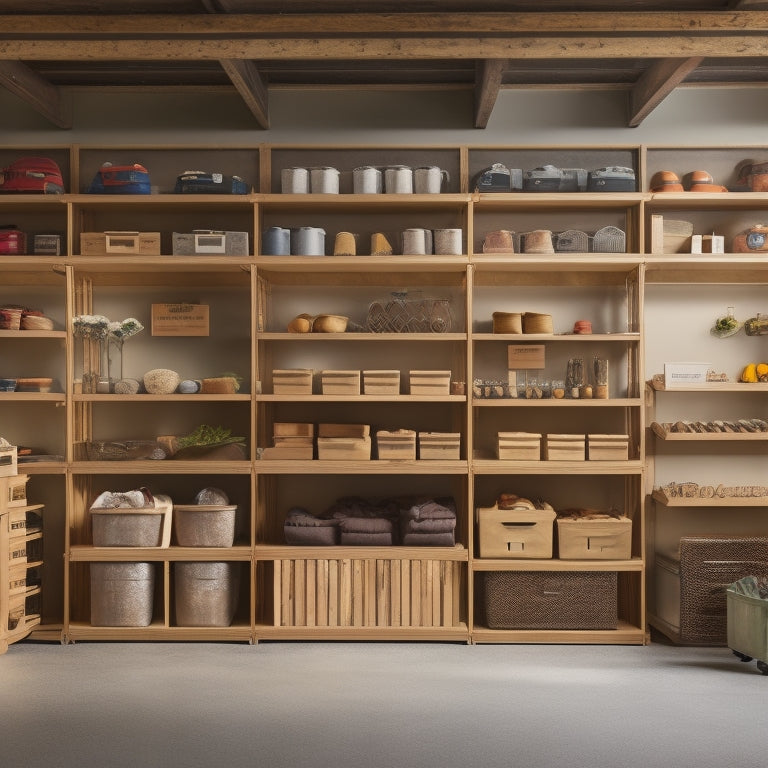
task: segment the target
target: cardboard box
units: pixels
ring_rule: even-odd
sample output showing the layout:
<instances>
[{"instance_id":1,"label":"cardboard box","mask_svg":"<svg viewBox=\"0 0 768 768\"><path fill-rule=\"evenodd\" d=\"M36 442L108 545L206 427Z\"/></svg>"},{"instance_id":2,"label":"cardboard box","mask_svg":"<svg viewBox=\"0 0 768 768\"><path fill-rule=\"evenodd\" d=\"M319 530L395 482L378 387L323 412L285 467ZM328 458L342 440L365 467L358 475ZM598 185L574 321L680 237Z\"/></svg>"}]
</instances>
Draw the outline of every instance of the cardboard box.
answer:
<instances>
[{"instance_id":1,"label":"cardboard box","mask_svg":"<svg viewBox=\"0 0 768 768\"><path fill-rule=\"evenodd\" d=\"M545 437L544 450L545 459L552 461L584 461L586 456L585 443L586 445L586 437L582 434L547 434Z\"/></svg>"},{"instance_id":2,"label":"cardboard box","mask_svg":"<svg viewBox=\"0 0 768 768\"><path fill-rule=\"evenodd\" d=\"M415 395L448 395L450 392L450 383L451 371L435 370L411 370L409 373L409 382L410 394Z\"/></svg>"},{"instance_id":3,"label":"cardboard box","mask_svg":"<svg viewBox=\"0 0 768 768\"><path fill-rule=\"evenodd\" d=\"M517 432L498 432L498 459L503 460L538 461L541 459L541 434L537 433Z\"/></svg>"},{"instance_id":4,"label":"cardboard box","mask_svg":"<svg viewBox=\"0 0 768 768\"><path fill-rule=\"evenodd\" d=\"M161 252L161 237L160 232L116 231L96 232L83 232L80 236L80 249L81 255L88 256L120 255L140 255L159 256Z\"/></svg>"},{"instance_id":5,"label":"cardboard box","mask_svg":"<svg viewBox=\"0 0 768 768\"><path fill-rule=\"evenodd\" d=\"M460 460L460 433L424 432L418 432L418 443L419 459L424 460Z\"/></svg>"},{"instance_id":6,"label":"cardboard box","mask_svg":"<svg viewBox=\"0 0 768 768\"><path fill-rule=\"evenodd\" d=\"M353 395L360 395L360 370L323 370L321 373L321 388L322 394Z\"/></svg>"},{"instance_id":7,"label":"cardboard box","mask_svg":"<svg viewBox=\"0 0 768 768\"><path fill-rule=\"evenodd\" d=\"M400 370L365 370L362 372L363 378L363 392L367 395L398 395L400 392Z\"/></svg>"},{"instance_id":8,"label":"cardboard box","mask_svg":"<svg viewBox=\"0 0 768 768\"><path fill-rule=\"evenodd\" d=\"M272 371L273 387L273 394L312 394L312 385L313 369L275 369Z\"/></svg>"},{"instance_id":9,"label":"cardboard box","mask_svg":"<svg viewBox=\"0 0 768 768\"><path fill-rule=\"evenodd\" d=\"M500 509L496 506L488 508L478 508L477 513L479 536L479 557L488 558L552 558L553 547L555 511L550 507L543 509Z\"/></svg>"},{"instance_id":10,"label":"cardboard box","mask_svg":"<svg viewBox=\"0 0 768 768\"><path fill-rule=\"evenodd\" d=\"M623 461L627 461L629 456L628 444L629 440L628 435L624 434L587 434L587 454L588 460Z\"/></svg>"},{"instance_id":11,"label":"cardboard box","mask_svg":"<svg viewBox=\"0 0 768 768\"><path fill-rule=\"evenodd\" d=\"M556 523L558 539L558 553L560 559L593 559L597 560L612 559L631 559L631 540L632 522L630 518L621 515L622 517L600 520L557 519Z\"/></svg>"},{"instance_id":12,"label":"cardboard box","mask_svg":"<svg viewBox=\"0 0 768 768\"><path fill-rule=\"evenodd\" d=\"M383 460L416 460L416 434L415 430L401 429L392 431L380 430L376 432L376 442L378 459Z\"/></svg>"},{"instance_id":13,"label":"cardboard box","mask_svg":"<svg viewBox=\"0 0 768 768\"><path fill-rule=\"evenodd\" d=\"M665 388L683 387L690 386L698 386L706 384L706 375L708 370L712 367L710 363L692 362L681 362L677 363L664 363L664 382Z\"/></svg>"}]
</instances>

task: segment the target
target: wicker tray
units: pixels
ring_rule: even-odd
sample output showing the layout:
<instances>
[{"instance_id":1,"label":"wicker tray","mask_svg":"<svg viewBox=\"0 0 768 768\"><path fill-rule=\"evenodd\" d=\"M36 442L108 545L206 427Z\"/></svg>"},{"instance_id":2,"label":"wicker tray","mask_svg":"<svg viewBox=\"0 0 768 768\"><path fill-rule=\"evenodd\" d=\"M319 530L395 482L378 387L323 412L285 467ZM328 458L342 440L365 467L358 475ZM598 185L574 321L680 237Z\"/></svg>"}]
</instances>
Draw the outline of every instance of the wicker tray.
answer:
<instances>
[{"instance_id":1,"label":"wicker tray","mask_svg":"<svg viewBox=\"0 0 768 768\"><path fill-rule=\"evenodd\" d=\"M452 321L448 299L423 297L411 299L393 293L392 299L370 303L366 320L366 329L371 332L446 333L451 331Z\"/></svg>"}]
</instances>

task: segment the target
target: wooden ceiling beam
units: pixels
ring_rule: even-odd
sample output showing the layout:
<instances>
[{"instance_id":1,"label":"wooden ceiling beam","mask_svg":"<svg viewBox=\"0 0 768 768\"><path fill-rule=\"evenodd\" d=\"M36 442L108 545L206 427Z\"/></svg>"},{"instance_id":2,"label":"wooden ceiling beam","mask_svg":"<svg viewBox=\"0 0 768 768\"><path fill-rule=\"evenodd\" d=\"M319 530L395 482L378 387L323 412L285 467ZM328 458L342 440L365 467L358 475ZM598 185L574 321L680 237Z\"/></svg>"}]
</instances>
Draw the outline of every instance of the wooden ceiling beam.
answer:
<instances>
[{"instance_id":1,"label":"wooden ceiling beam","mask_svg":"<svg viewBox=\"0 0 768 768\"><path fill-rule=\"evenodd\" d=\"M59 128L70 129L73 124L71 95L63 93L61 89L55 86L36 73L25 64L18 61L0 61L0 84L19 97L39 113Z\"/></svg>"},{"instance_id":2,"label":"wooden ceiling beam","mask_svg":"<svg viewBox=\"0 0 768 768\"><path fill-rule=\"evenodd\" d=\"M475 128L486 128L492 111L495 105L501 87L503 72L509 65L509 61L505 59L499 60L491 60L485 59L476 63L475 96L475 105L474 124Z\"/></svg>"},{"instance_id":3,"label":"wooden ceiling beam","mask_svg":"<svg viewBox=\"0 0 768 768\"><path fill-rule=\"evenodd\" d=\"M645 71L631 91L629 99L629 112L628 127L636 127L693 71L699 66L704 57L693 57L688 59L672 58L664 59L654 63Z\"/></svg>"}]
</instances>

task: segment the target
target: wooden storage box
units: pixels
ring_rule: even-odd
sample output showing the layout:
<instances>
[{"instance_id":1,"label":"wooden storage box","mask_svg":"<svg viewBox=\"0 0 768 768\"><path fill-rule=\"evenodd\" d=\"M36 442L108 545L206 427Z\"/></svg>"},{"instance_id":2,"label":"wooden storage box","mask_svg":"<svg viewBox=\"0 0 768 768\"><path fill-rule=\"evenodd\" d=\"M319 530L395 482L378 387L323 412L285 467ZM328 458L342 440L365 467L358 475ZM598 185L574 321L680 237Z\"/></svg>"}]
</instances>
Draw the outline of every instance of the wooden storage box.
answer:
<instances>
[{"instance_id":1,"label":"wooden storage box","mask_svg":"<svg viewBox=\"0 0 768 768\"><path fill-rule=\"evenodd\" d=\"M586 453L585 448L586 439L585 435L573 434L547 434L545 437L544 448L544 452L546 460L563 461L584 461Z\"/></svg>"},{"instance_id":2,"label":"wooden storage box","mask_svg":"<svg viewBox=\"0 0 768 768\"><path fill-rule=\"evenodd\" d=\"M460 460L460 433L426 432L418 432L418 445L419 459L424 460Z\"/></svg>"},{"instance_id":3,"label":"wooden storage box","mask_svg":"<svg viewBox=\"0 0 768 768\"><path fill-rule=\"evenodd\" d=\"M3 445L0 448L0 477L10 477L18 475L17 462L17 446Z\"/></svg>"},{"instance_id":4,"label":"wooden storage box","mask_svg":"<svg viewBox=\"0 0 768 768\"><path fill-rule=\"evenodd\" d=\"M498 432L498 459L505 460L538 461L541 459L541 434L537 433L517 432Z\"/></svg>"},{"instance_id":5,"label":"wooden storage box","mask_svg":"<svg viewBox=\"0 0 768 768\"><path fill-rule=\"evenodd\" d=\"M416 433L414 430L402 429L392 431L382 430L376 431L376 442L378 459L383 460L416 460Z\"/></svg>"},{"instance_id":6,"label":"wooden storage box","mask_svg":"<svg viewBox=\"0 0 768 768\"><path fill-rule=\"evenodd\" d=\"M80 249L81 255L90 256L119 255L142 255L159 256L161 252L161 237L160 232L116 231L96 232L83 232L80 236Z\"/></svg>"},{"instance_id":7,"label":"wooden storage box","mask_svg":"<svg viewBox=\"0 0 768 768\"><path fill-rule=\"evenodd\" d=\"M553 553L554 521L557 513L550 507L543 509L500 509L497 504L489 508L478 508L477 513L479 536L479 554L481 558L551 558Z\"/></svg>"},{"instance_id":8,"label":"wooden storage box","mask_svg":"<svg viewBox=\"0 0 768 768\"><path fill-rule=\"evenodd\" d=\"M312 460L314 448L314 424L308 423L281 422L273 424L273 446L263 449L261 458L269 460Z\"/></svg>"},{"instance_id":9,"label":"wooden storage box","mask_svg":"<svg viewBox=\"0 0 768 768\"><path fill-rule=\"evenodd\" d=\"M348 424L320 424L318 428L317 451L319 460L370 460L371 456L370 425Z\"/></svg>"},{"instance_id":10,"label":"wooden storage box","mask_svg":"<svg viewBox=\"0 0 768 768\"><path fill-rule=\"evenodd\" d=\"M366 558L292 559L276 560L274 564L274 625L285 627L347 627L352 638L356 628L397 627L456 627L462 623L461 606L463 562L425 558Z\"/></svg>"},{"instance_id":11,"label":"wooden storage box","mask_svg":"<svg viewBox=\"0 0 768 768\"><path fill-rule=\"evenodd\" d=\"M400 393L400 370L363 370L363 392L367 395L396 395Z\"/></svg>"},{"instance_id":12,"label":"wooden storage box","mask_svg":"<svg viewBox=\"0 0 768 768\"><path fill-rule=\"evenodd\" d=\"M321 388L322 394L337 395L360 395L360 370L323 370L321 373Z\"/></svg>"},{"instance_id":13,"label":"wooden storage box","mask_svg":"<svg viewBox=\"0 0 768 768\"><path fill-rule=\"evenodd\" d=\"M27 591L27 563L15 565L9 568L9 596L21 595L25 595Z\"/></svg>"},{"instance_id":14,"label":"wooden storage box","mask_svg":"<svg viewBox=\"0 0 768 768\"><path fill-rule=\"evenodd\" d=\"M628 435L624 434L587 434L587 455L589 460L625 461L628 460L629 452L628 444L629 440Z\"/></svg>"},{"instance_id":15,"label":"wooden storage box","mask_svg":"<svg viewBox=\"0 0 768 768\"><path fill-rule=\"evenodd\" d=\"M6 507L8 508L26 506L27 502L26 493L26 485L30 476L23 474L6 477L0 477L0 494Z\"/></svg>"},{"instance_id":16,"label":"wooden storage box","mask_svg":"<svg viewBox=\"0 0 768 768\"><path fill-rule=\"evenodd\" d=\"M411 370L409 373L409 380L410 394L415 395L448 395L450 392L450 383L451 371L437 370Z\"/></svg>"},{"instance_id":17,"label":"wooden storage box","mask_svg":"<svg viewBox=\"0 0 768 768\"><path fill-rule=\"evenodd\" d=\"M272 373L273 385L273 394L312 394L312 385L313 369L274 369Z\"/></svg>"},{"instance_id":18,"label":"wooden storage box","mask_svg":"<svg viewBox=\"0 0 768 768\"><path fill-rule=\"evenodd\" d=\"M625 516L603 520L557 519L558 552L560 559L594 559L598 560L631 559L632 531L632 520Z\"/></svg>"},{"instance_id":19,"label":"wooden storage box","mask_svg":"<svg viewBox=\"0 0 768 768\"><path fill-rule=\"evenodd\" d=\"M617 572L507 571L483 572L481 598L485 622L489 629L593 630L614 630L618 628Z\"/></svg>"}]
</instances>

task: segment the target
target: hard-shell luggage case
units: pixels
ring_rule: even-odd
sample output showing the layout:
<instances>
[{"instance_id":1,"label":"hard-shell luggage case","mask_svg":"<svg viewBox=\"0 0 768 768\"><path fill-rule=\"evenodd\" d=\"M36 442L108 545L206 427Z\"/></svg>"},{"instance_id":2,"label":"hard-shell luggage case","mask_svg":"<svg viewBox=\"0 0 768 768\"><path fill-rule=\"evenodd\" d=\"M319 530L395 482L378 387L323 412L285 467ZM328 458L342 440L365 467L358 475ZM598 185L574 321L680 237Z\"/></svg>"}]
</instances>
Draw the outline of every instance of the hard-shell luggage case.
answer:
<instances>
[{"instance_id":1,"label":"hard-shell luggage case","mask_svg":"<svg viewBox=\"0 0 768 768\"><path fill-rule=\"evenodd\" d=\"M12 194L36 193L53 194L64 192L63 180L61 172L57 163L49 158L32 156L18 159L3 169L0 173L0 192Z\"/></svg>"},{"instance_id":2,"label":"hard-shell luggage case","mask_svg":"<svg viewBox=\"0 0 768 768\"><path fill-rule=\"evenodd\" d=\"M563 170L552 165L545 165L525 172L523 176L523 191L530 192L559 192L563 176Z\"/></svg>"},{"instance_id":3,"label":"hard-shell luggage case","mask_svg":"<svg viewBox=\"0 0 768 768\"><path fill-rule=\"evenodd\" d=\"M101 167L88 188L88 193L97 194L150 194L150 177L146 168L138 163L123 165L115 165L107 161Z\"/></svg>"},{"instance_id":4,"label":"hard-shell luggage case","mask_svg":"<svg viewBox=\"0 0 768 768\"><path fill-rule=\"evenodd\" d=\"M240 176L230 176L220 173L211 173L200 171L186 171L177 177L174 192L178 194L248 194L248 185Z\"/></svg>"},{"instance_id":5,"label":"hard-shell luggage case","mask_svg":"<svg viewBox=\"0 0 768 768\"><path fill-rule=\"evenodd\" d=\"M627 167L613 166L595 169L589 172L587 182L587 191L606 192L631 192L635 191L635 174L633 169Z\"/></svg>"}]
</instances>

